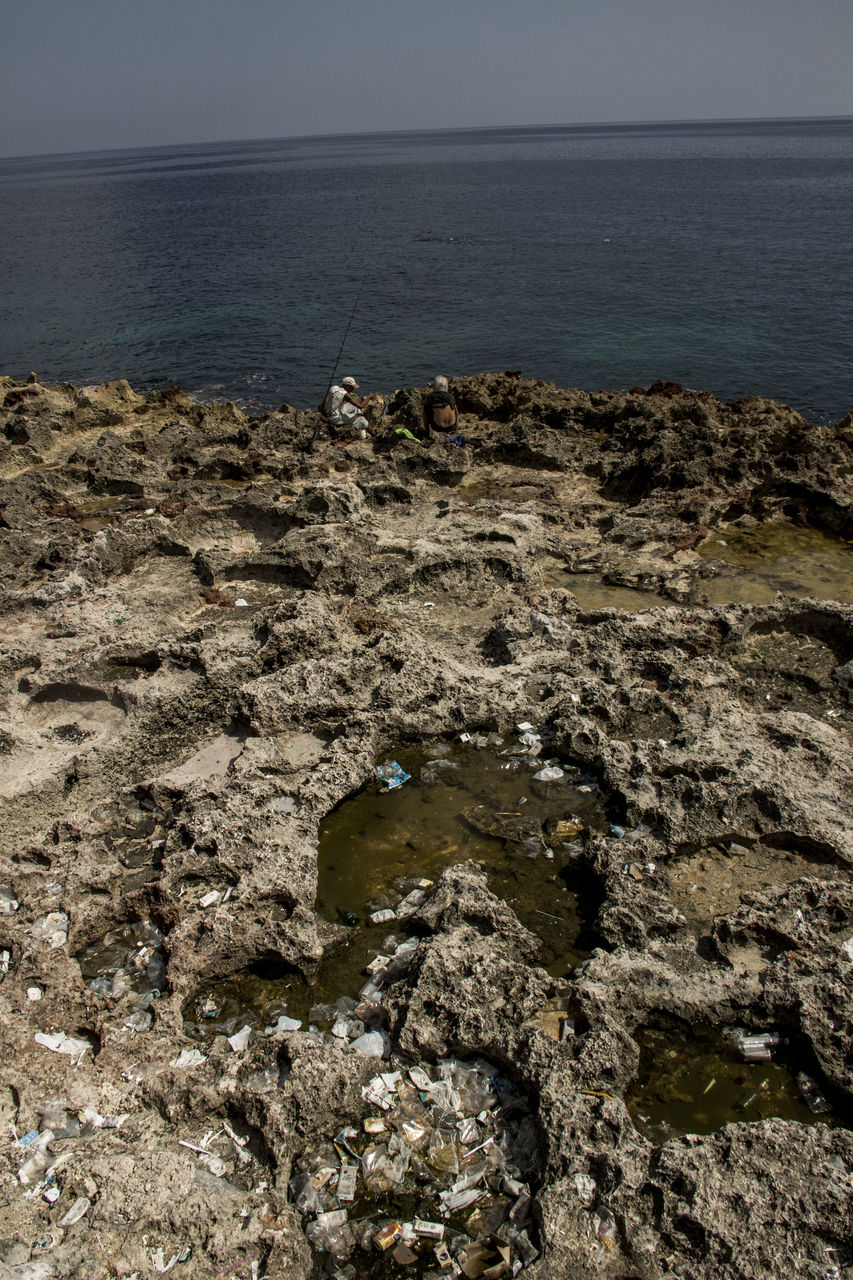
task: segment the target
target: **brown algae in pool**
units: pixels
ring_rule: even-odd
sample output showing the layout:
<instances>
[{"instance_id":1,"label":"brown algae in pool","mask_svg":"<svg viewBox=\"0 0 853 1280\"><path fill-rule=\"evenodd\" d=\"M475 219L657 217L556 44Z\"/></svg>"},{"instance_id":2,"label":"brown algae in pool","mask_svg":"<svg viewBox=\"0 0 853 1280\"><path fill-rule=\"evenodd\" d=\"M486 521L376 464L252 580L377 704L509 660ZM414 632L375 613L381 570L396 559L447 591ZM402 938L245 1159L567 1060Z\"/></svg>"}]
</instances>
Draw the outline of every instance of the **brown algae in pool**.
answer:
<instances>
[{"instance_id":1,"label":"brown algae in pool","mask_svg":"<svg viewBox=\"0 0 853 1280\"><path fill-rule=\"evenodd\" d=\"M686 1133L711 1134L730 1123L763 1120L774 1117L806 1124L839 1122L829 1109L815 1112L803 1096L807 1092L815 1106L823 1099L823 1085L811 1070L796 1063L791 1047L783 1044L773 1050L770 1060L748 1061L721 1029L691 1028L677 1019L660 1015L632 1034L640 1049L639 1075L624 1099L638 1130L655 1143Z\"/></svg>"},{"instance_id":2,"label":"brown algae in pool","mask_svg":"<svg viewBox=\"0 0 853 1280\"><path fill-rule=\"evenodd\" d=\"M724 572L712 578L703 579L698 585L699 595L709 604L745 603L760 604L773 603L776 593L853 603L853 545L818 530L776 522L749 529L730 529L712 534L698 549L700 557L726 562L735 567L736 572Z\"/></svg>"},{"instance_id":3,"label":"brown algae in pool","mask_svg":"<svg viewBox=\"0 0 853 1280\"><path fill-rule=\"evenodd\" d=\"M377 911L396 909L407 880L436 880L444 869L470 859L485 866L491 891L506 901L524 925L542 941L541 963L552 972L566 973L582 956L574 947L580 927L577 896L565 886L572 872L572 850L566 848L582 829L607 831L604 803L594 778L563 764L563 777L547 783L533 779L545 763L544 758L510 754L519 744L493 735L475 735L475 743L440 744L422 754L399 753L398 758L411 779L391 792L372 785L343 803L321 825L318 849L317 910L328 919L358 920L374 933L400 926L392 919L373 926L369 917Z\"/></svg>"}]
</instances>

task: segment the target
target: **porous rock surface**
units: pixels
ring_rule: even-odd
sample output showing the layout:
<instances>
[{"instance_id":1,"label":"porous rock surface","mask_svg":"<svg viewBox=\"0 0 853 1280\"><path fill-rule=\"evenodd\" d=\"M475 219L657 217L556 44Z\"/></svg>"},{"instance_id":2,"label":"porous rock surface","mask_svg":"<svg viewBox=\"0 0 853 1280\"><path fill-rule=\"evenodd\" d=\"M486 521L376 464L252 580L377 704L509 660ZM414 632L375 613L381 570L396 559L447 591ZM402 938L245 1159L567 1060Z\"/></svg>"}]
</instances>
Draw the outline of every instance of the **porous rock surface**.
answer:
<instances>
[{"instance_id":1,"label":"porous rock surface","mask_svg":"<svg viewBox=\"0 0 853 1280\"><path fill-rule=\"evenodd\" d=\"M656 1012L703 1025L780 1025L807 1047L848 1121L853 1093L851 768L853 607L781 595L771 605L703 605L703 586L722 566L696 553L708 534L776 519L852 537L850 426L814 427L783 405L756 399L727 404L663 383L624 394L564 390L507 373L454 380L464 445L439 437L422 444L394 433L415 421L416 395L395 392L367 440L333 439L315 414L290 408L249 419L231 404L199 405L176 388L141 395L119 381L90 390L0 379L0 828L7 913L0 915L0 948L10 956L0 995L3 1028L0 1273L85 1277L155 1275L179 1254L177 1274L294 1277L321 1274L287 1190L292 1163L312 1140L359 1119L373 1060L290 1033L236 1053L223 1037L205 1047L205 1062L181 1067L185 1006L206 983L266 960L286 963L309 978L345 931L315 914L317 828L332 808L371 779L374 763L404 744L532 722L549 730L557 751L596 772L634 842L588 835L580 857L596 889L595 950L566 983L577 1035L554 1039L539 1016L552 990L532 936L469 863L447 870L419 917L422 944L387 996L394 1048L418 1061L481 1054L496 1062L534 1102L543 1154L534 1208L540 1256L526 1272L537 1280L592 1277L829 1277L853 1264L849 1243L853 1142L848 1128L770 1120L652 1143L635 1128L622 1098L639 1067L634 1031ZM125 1026L128 1009L90 990L74 957L116 925L145 918L163 931L168 980L147 1031ZM13 1139L39 1126L39 1105L50 1099L125 1121L95 1125L65 1145L55 1204L27 1193ZM582 607L570 588L573 573L652 593L647 611ZM588 1173L617 1220L614 1248L597 1250L574 1176ZM198 1157L203 1134L226 1123L245 1142L227 1169ZM121 856L128 825L149 822L162 837L144 865ZM33 1040L59 1031L91 1044L79 1061ZM67 935L47 941L32 930L50 912L68 915ZM725 875L696 852L723 840L731 851ZM738 866L739 840L764 851L765 863ZM78 1223L58 1225L79 1197L89 1202Z\"/></svg>"}]
</instances>

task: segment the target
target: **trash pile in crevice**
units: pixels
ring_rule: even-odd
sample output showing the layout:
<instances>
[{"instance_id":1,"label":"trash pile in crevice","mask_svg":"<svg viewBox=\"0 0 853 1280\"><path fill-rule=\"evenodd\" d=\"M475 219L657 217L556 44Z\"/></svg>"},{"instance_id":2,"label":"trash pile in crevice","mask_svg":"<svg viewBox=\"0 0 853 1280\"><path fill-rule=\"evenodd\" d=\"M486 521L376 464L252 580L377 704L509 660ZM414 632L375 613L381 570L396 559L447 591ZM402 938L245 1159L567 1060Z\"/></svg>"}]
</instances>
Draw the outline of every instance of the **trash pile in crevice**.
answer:
<instances>
[{"instance_id":1,"label":"trash pile in crevice","mask_svg":"<svg viewBox=\"0 0 853 1280\"><path fill-rule=\"evenodd\" d=\"M135 1030L143 1031L150 1028L153 1018L150 1007L166 990L166 962L162 946L165 937L161 930L148 921L134 921L108 932L102 940L83 949L76 957L84 978L93 992L112 1001L124 1002L130 1010L124 1024Z\"/></svg>"},{"instance_id":2,"label":"trash pile in crevice","mask_svg":"<svg viewBox=\"0 0 853 1280\"><path fill-rule=\"evenodd\" d=\"M422 1064L377 1074L361 1092L373 1109L357 1127L351 1126L304 1152L296 1164L290 1187L295 1205L307 1220L305 1232L314 1248L329 1255L328 1266L336 1280L346 1280L364 1273L358 1266L342 1265L354 1253L385 1254L400 1266L426 1265L488 1280L518 1273L539 1255L533 1238L531 1181L537 1177L538 1131L525 1097L484 1058L463 1061L451 1058L440 1060L431 1072Z\"/></svg>"}]
</instances>

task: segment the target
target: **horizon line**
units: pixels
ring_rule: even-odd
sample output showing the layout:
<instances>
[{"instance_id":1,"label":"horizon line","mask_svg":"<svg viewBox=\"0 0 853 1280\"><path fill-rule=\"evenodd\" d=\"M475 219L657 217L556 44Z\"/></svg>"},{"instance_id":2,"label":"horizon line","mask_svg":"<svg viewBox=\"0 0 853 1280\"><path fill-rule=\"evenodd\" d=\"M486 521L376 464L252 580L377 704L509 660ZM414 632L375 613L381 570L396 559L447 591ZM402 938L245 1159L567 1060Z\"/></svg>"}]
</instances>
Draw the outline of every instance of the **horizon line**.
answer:
<instances>
[{"instance_id":1,"label":"horizon line","mask_svg":"<svg viewBox=\"0 0 853 1280\"><path fill-rule=\"evenodd\" d=\"M850 114L820 114L801 116L738 116L629 120L509 123L482 125L466 125L396 129L352 130L341 132L323 132L292 135L277 135L187 140L169 143L148 143L57 152L24 153L0 156L0 162L55 159L67 157L146 151L159 151L194 147L232 145L243 143L261 143L292 142L339 138L397 137L412 135L466 133L508 130L640 128L654 126L679 126L733 124L761 124L853 120Z\"/></svg>"}]
</instances>

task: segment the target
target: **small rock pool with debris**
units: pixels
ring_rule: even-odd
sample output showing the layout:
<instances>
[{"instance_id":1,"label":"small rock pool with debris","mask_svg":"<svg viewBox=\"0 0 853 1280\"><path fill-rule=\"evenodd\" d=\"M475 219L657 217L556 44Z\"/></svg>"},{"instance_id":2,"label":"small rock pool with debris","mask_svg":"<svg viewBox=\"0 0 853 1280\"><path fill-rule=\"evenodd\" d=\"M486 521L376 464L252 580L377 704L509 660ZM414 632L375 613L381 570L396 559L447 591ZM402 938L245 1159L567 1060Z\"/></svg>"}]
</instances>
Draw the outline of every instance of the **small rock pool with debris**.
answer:
<instances>
[{"instance_id":1,"label":"small rock pool with debris","mask_svg":"<svg viewBox=\"0 0 853 1280\"><path fill-rule=\"evenodd\" d=\"M471 858L485 866L492 891L506 900L523 924L541 940L541 964L556 978L569 972L586 953L582 948L587 882L576 866L584 831L607 831L606 805L596 778L563 760L551 761L538 733L525 726L513 737L462 734L455 742L397 752L394 762L390 787L381 777L344 802L321 823L318 853L317 909L326 919L347 926L349 936L327 954L310 984L288 967L262 963L203 989L185 1011L189 1033L238 1035L247 1025L253 1033L277 1026L282 1030L311 1027L318 1033L353 1040L363 1033L362 1020L353 1016L366 975L372 983L397 951L399 963L417 940L411 937L413 917L443 870Z\"/></svg>"},{"instance_id":2,"label":"small rock pool with debris","mask_svg":"<svg viewBox=\"0 0 853 1280\"><path fill-rule=\"evenodd\" d=\"M452 1269L471 1277L517 1274L539 1255L532 1204L538 1183L539 1138L534 1111L516 1085L484 1058L414 1062L397 1053L388 1034L382 989L405 972L420 945L417 915L443 870L472 859L485 869L491 889L540 940L540 963L554 978L555 997L541 1015L558 1041L575 1030L560 998L561 982L588 953L583 946L598 905L597 891L579 857L585 836L607 832L625 840L637 835L610 823L607 800L594 776L549 752L547 734L522 723L512 735L473 733L415 748L402 747L376 764L374 780L325 817L319 829L317 912L347 931L310 980L282 963L262 962L198 991L185 1008L186 1030L201 1042L224 1034L236 1052L258 1039L274 1045L284 1034L297 1033L374 1058L377 1072L362 1093L370 1113L315 1142L294 1161L289 1189L317 1255L317 1274L347 1280ZM839 1123L818 1079L778 1034L702 1030L659 1018L633 1033L641 1051L639 1075L624 1099L638 1129L656 1144L683 1133L710 1133L734 1121L781 1117L802 1122ZM166 985L164 938L149 922L122 925L77 956L92 989L133 1007L126 1025L147 1030L151 1004ZM605 1210L593 1229L603 1250L609 1227Z\"/></svg>"},{"instance_id":3,"label":"small rock pool with debris","mask_svg":"<svg viewBox=\"0 0 853 1280\"><path fill-rule=\"evenodd\" d=\"M637 1128L655 1144L686 1133L710 1134L736 1121L757 1121L776 1117L804 1124L822 1123L833 1125L840 1123L813 1055L807 1055L801 1046L791 1042L784 1031L766 1028L756 1031L738 1026L726 1029L689 1026L670 1016L659 1014L633 1034L640 1048L640 1071L625 1100Z\"/></svg>"}]
</instances>

